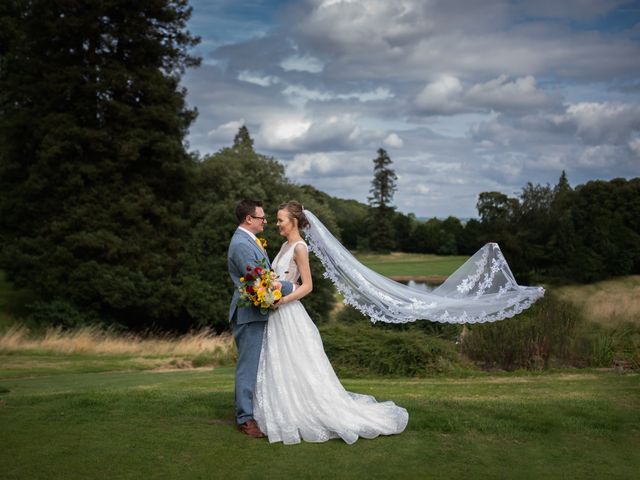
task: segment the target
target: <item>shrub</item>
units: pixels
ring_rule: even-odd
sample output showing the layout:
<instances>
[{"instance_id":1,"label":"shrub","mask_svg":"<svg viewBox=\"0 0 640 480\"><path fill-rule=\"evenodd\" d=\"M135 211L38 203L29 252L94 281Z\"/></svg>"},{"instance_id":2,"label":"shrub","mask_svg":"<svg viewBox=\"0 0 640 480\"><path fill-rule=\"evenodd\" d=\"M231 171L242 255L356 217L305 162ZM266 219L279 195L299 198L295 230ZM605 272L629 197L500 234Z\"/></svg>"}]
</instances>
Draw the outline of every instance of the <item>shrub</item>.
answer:
<instances>
[{"instance_id":1,"label":"shrub","mask_svg":"<svg viewBox=\"0 0 640 480\"><path fill-rule=\"evenodd\" d=\"M461 344L463 353L473 360L481 363L484 367L511 370L522 368L536 370L548 368L552 358L568 361L572 355L573 340L580 318L578 310L568 302L562 301L549 293L546 297L539 301L528 310L513 318L489 324L471 325Z\"/></svg>"},{"instance_id":2,"label":"shrub","mask_svg":"<svg viewBox=\"0 0 640 480\"><path fill-rule=\"evenodd\" d=\"M377 328L369 324L353 324L348 326L334 323L321 326L321 332L325 350L333 366L338 374L352 376L373 375L418 376L440 373L448 373L463 366L453 344L442 339L429 337L419 330L395 331Z\"/></svg>"},{"instance_id":3,"label":"shrub","mask_svg":"<svg viewBox=\"0 0 640 480\"><path fill-rule=\"evenodd\" d=\"M76 307L73 303L59 298L49 302L39 301L33 302L29 307L30 313L29 317L34 324L66 328L77 328L84 325L95 325L99 324L98 317L95 312L89 311L85 311Z\"/></svg>"},{"instance_id":4,"label":"shrub","mask_svg":"<svg viewBox=\"0 0 640 480\"><path fill-rule=\"evenodd\" d=\"M368 318L363 315L356 309L348 305L344 305L338 312L335 316L336 320L341 323L348 324L353 324L357 323L364 324L369 324L370 322Z\"/></svg>"},{"instance_id":5,"label":"shrub","mask_svg":"<svg viewBox=\"0 0 640 480\"><path fill-rule=\"evenodd\" d=\"M623 323L607 325L592 323L587 323L575 340L574 357L577 366L605 367L618 367L634 369L640 369L640 326L632 323Z\"/></svg>"}]
</instances>

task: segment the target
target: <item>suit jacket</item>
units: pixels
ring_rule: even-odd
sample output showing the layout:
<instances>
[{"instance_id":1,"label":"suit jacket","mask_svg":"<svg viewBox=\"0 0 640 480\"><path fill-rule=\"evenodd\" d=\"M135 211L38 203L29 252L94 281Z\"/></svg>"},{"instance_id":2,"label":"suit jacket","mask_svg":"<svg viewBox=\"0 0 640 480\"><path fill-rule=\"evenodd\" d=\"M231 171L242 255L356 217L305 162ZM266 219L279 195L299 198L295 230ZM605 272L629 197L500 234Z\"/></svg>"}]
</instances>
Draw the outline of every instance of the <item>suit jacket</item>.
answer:
<instances>
[{"instance_id":1,"label":"suit jacket","mask_svg":"<svg viewBox=\"0 0 640 480\"><path fill-rule=\"evenodd\" d=\"M231 321L237 312L236 324L241 324L259 321L267 321L269 314L265 315L261 314L259 309L252 306L242 307L238 307L237 303L240 297L240 278L247 274L246 269L247 265L253 267L259 264L260 261L265 260L268 267L270 268L270 262L266 253L249 234L237 228L234 234L229 245L227 258L228 262L228 271L235 288L235 290L231 301L229 313L229 321ZM282 292L283 296L288 295L293 290L293 286L291 282L282 281Z\"/></svg>"}]
</instances>

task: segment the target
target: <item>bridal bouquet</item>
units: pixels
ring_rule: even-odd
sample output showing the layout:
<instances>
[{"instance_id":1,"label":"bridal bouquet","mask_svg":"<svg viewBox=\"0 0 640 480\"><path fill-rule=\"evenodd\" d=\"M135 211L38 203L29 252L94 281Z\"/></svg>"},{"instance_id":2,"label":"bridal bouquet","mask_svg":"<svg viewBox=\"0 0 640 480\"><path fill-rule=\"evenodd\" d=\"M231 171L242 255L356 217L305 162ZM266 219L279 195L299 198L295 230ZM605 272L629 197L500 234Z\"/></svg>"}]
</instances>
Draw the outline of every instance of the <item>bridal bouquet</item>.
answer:
<instances>
[{"instance_id":1,"label":"bridal bouquet","mask_svg":"<svg viewBox=\"0 0 640 480\"><path fill-rule=\"evenodd\" d=\"M253 306L259 308L261 313L266 315L271 307L279 301L282 296L280 289L280 285L277 281L278 275L271 270L270 271L262 261L261 265L253 267L247 265L247 272L245 276L240 278L241 285L239 289L240 293L240 298L238 304L240 307Z\"/></svg>"}]
</instances>

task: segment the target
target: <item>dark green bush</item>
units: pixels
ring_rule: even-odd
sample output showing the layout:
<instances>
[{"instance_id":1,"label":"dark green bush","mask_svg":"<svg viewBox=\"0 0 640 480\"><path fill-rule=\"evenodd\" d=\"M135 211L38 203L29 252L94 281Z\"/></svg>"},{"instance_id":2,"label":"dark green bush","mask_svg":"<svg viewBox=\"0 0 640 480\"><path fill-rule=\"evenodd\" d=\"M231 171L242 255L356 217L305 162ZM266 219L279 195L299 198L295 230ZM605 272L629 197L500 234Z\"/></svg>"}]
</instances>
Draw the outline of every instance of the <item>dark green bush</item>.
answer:
<instances>
[{"instance_id":1,"label":"dark green bush","mask_svg":"<svg viewBox=\"0 0 640 480\"><path fill-rule=\"evenodd\" d=\"M343 325L332 323L321 326L321 330L325 351L338 374L351 376L374 375L409 376L421 376L439 373L448 373L463 367L453 343L445 340L428 336L419 330L403 331L395 331L377 328L369 324L361 324Z\"/></svg>"},{"instance_id":2,"label":"dark green bush","mask_svg":"<svg viewBox=\"0 0 640 480\"><path fill-rule=\"evenodd\" d=\"M29 319L36 325L61 327L66 328L76 328L85 325L96 325L100 323L96 314L91 311L83 311L70 302L60 299L56 299L49 302L36 301L29 306Z\"/></svg>"},{"instance_id":3,"label":"dark green bush","mask_svg":"<svg viewBox=\"0 0 640 480\"><path fill-rule=\"evenodd\" d=\"M336 320L341 323L348 324L370 324L370 320L359 312L359 311L348 305L343 306L335 315Z\"/></svg>"}]
</instances>

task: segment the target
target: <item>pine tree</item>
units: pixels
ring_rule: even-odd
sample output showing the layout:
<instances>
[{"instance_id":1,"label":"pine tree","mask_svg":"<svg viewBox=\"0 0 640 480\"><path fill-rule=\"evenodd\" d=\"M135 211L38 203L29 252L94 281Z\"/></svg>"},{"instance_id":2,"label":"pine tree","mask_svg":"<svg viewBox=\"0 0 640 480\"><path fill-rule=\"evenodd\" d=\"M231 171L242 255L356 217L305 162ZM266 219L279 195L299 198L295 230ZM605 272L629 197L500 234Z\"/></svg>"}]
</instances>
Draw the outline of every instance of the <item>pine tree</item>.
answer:
<instances>
[{"instance_id":1,"label":"pine tree","mask_svg":"<svg viewBox=\"0 0 640 480\"><path fill-rule=\"evenodd\" d=\"M562 193L567 192L572 190L568 181L567 176L565 170L562 170L561 175L559 178L558 184L555 187L554 191L557 193L561 192Z\"/></svg>"},{"instance_id":2,"label":"pine tree","mask_svg":"<svg viewBox=\"0 0 640 480\"><path fill-rule=\"evenodd\" d=\"M98 317L132 326L149 321L169 323L180 318L180 289L175 280L182 237L187 226L185 217L193 162L185 150L184 137L197 112L185 106L185 90L178 85L183 70L200 62L187 52L198 40L185 29L191 10L186 0L154 0L137 3L123 0L84 1L10 0L0 3L0 242L0 266L17 285L29 287L41 297L40 312L65 313L61 318Z\"/></svg>"},{"instance_id":3,"label":"pine tree","mask_svg":"<svg viewBox=\"0 0 640 480\"><path fill-rule=\"evenodd\" d=\"M369 199L370 205L374 208L378 208L385 209L390 207L396 188L396 183L397 177L394 171L390 167L392 161L385 150L381 148L377 150L378 157L373 160L374 164L374 178L372 181L372 187L370 191L372 195Z\"/></svg>"},{"instance_id":4,"label":"pine tree","mask_svg":"<svg viewBox=\"0 0 640 480\"><path fill-rule=\"evenodd\" d=\"M548 241L545 247L549 257L551 266L548 270L554 273L560 272L561 276L566 274L568 264L572 263L576 256L576 252L581 250L580 244L581 240L576 234L575 228L574 213L572 207L575 203L575 195L570 185L565 171L563 170L559 178L558 183L553 190L553 198L550 211L550 220L552 232ZM573 276L576 274L569 274Z\"/></svg>"},{"instance_id":5,"label":"pine tree","mask_svg":"<svg viewBox=\"0 0 640 480\"><path fill-rule=\"evenodd\" d=\"M247 127L244 125L239 128L239 132L235 135L233 143L233 149L237 151L241 151L254 152L253 146L254 142L250 135Z\"/></svg>"},{"instance_id":6,"label":"pine tree","mask_svg":"<svg viewBox=\"0 0 640 480\"><path fill-rule=\"evenodd\" d=\"M393 249L395 246L395 237L393 229L393 217L394 209L391 205L396 188L396 183L397 177L394 171L390 167L392 161L385 150L381 148L377 150L378 156L373 160L374 164L374 176L370 192L372 196L368 198L371 209L369 233L370 237L369 239L370 247L375 250L386 251Z\"/></svg>"}]
</instances>

